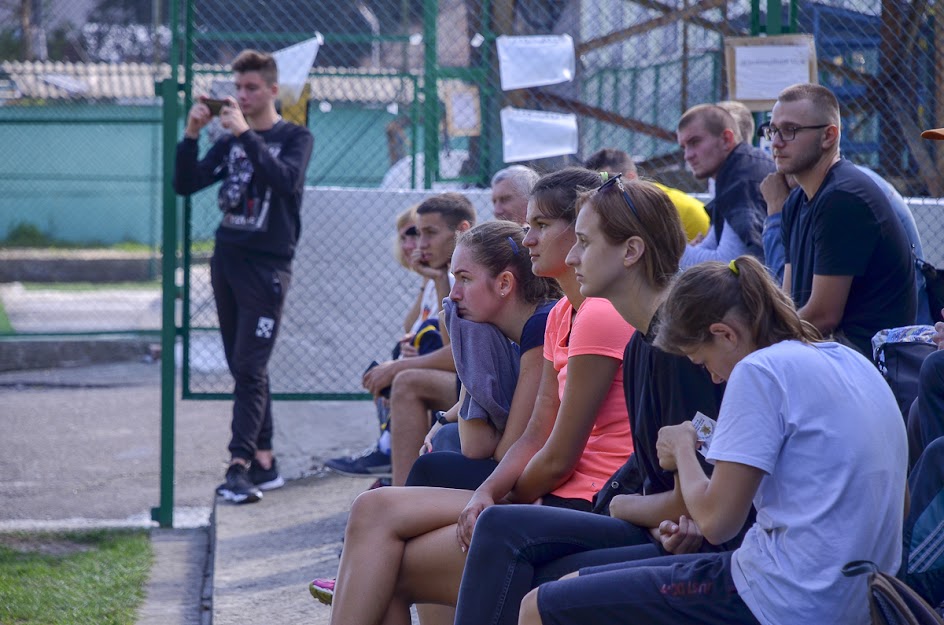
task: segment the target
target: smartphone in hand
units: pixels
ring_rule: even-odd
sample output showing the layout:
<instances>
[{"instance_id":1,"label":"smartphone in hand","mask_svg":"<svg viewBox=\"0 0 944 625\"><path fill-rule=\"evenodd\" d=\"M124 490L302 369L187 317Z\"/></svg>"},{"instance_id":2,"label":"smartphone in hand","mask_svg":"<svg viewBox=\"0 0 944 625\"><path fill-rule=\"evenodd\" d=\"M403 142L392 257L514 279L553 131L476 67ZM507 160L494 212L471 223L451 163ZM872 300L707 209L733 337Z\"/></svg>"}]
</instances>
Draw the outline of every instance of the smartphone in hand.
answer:
<instances>
[{"instance_id":1,"label":"smartphone in hand","mask_svg":"<svg viewBox=\"0 0 944 625\"><path fill-rule=\"evenodd\" d=\"M209 108L212 116L218 116L224 106L229 106L230 104L228 100L206 98L201 101Z\"/></svg>"}]
</instances>

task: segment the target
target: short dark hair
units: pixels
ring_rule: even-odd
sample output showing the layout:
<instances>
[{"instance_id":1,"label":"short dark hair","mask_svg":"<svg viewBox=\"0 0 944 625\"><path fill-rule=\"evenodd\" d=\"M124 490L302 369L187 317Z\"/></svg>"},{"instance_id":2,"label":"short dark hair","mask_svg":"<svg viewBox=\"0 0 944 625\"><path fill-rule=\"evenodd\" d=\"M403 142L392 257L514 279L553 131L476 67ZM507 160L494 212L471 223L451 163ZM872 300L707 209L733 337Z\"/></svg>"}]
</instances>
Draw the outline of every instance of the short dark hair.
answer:
<instances>
[{"instance_id":1,"label":"short dark hair","mask_svg":"<svg viewBox=\"0 0 944 625\"><path fill-rule=\"evenodd\" d=\"M276 62L272 55L252 49L245 49L238 54L231 64L232 70L237 73L258 72L269 85L277 84L278 80L278 70Z\"/></svg>"},{"instance_id":2,"label":"short dark hair","mask_svg":"<svg viewBox=\"0 0 944 625\"><path fill-rule=\"evenodd\" d=\"M439 213L450 228L456 230L463 221L467 221L472 227L476 223L476 212L474 206L464 195L454 192L447 192L427 198L417 208L416 213L419 215L433 213Z\"/></svg>"},{"instance_id":3,"label":"short dark hair","mask_svg":"<svg viewBox=\"0 0 944 625\"><path fill-rule=\"evenodd\" d=\"M799 83L785 88L778 96L778 102L794 102L804 100L811 102L815 111L825 114L825 121L839 127L841 120L839 103L834 93L829 89L820 85L808 83Z\"/></svg>"},{"instance_id":4,"label":"short dark hair","mask_svg":"<svg viewBox=\"0 0 944 625\"><path fill-rule=\"evenodd\" d=\"M636 174L636 167L631 155L624 151L614 148L603 148L594 153L586 159L585 166L589 170L597 172L614 170L619 173Z\"/></svg>"},{"instance_id":5,"label":"short dark hair","mask_svg":"<svg viewBox=\"0 0 944 625\"><path fill-rule=\"evenodd\" d=\"M701 104L692 107L683 114L678 123L677 130L681 131L685 127L697 120L701 121L705 129L711 136L718 137L728 128L736 134L740 134L736 120L728 111L714 104Z\"/></svg>"}]
</instances>

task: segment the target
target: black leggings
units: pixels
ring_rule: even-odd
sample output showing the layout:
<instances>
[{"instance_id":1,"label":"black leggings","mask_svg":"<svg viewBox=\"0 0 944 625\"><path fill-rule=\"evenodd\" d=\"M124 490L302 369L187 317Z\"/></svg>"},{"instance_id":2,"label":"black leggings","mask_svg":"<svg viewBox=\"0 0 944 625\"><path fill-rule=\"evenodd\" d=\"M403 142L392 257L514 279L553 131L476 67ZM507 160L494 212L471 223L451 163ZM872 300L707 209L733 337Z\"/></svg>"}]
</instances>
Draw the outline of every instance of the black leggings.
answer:
<instances>
[{"instance_id":1,"label":"black leggings","mask_svg":"<svg viewBox=\"0 0 944 625\"><path fill-rule=\"evenodd\" d=\"M449 451L434 451L420 456L414 463L407 479L406 486L425 486L471 490L475 490L487 479L498 463L491 458L475 460L468 458L460 453Z\"/></svg>"}]
</instances>

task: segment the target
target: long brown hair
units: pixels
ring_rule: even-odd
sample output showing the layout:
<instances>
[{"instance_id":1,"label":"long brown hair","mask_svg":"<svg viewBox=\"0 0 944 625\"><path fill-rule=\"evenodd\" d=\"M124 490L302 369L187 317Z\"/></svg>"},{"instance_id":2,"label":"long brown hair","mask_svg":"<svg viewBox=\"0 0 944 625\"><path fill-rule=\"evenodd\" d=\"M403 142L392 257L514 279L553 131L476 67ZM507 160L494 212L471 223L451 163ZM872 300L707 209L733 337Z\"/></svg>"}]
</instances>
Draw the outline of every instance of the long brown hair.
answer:
<instances>
[{"instance_id":1,"label":"long brown hair","mask_svg":"<svg viewBox=\"0 0 944 625\"><path fill-rule=\"evenodd\" d=\"M553 219L562 219L571 224L576 220L576 207L578 190L586 188L599 186L601 179L598 173L579 167L568 167L542 176L531 190L531 197L543 216Z\"/></svg>"},{"instance_id":2,"label":"long brown hair","mask_svg":"<svg viewBox=\"0 0 944 625\"><path fill-rule=\"evenodd\" d=\"M671 353L682 354L712 340L710 326L734 315L749 328L754 345L759 349L784 340L797 340L808 343L822 341L822 336L812 324L800 319L792 302L774 282L765 267L752 256L741 256L728 264L714 261L701 263L686 270L676 279L661 310L660 325L655 343L658 348Z\"/></svg>"},{"instance_id":3,"label":"long brown hair","mask_svg":"<svg viewBox=\"0 0 944 625\"><path fill-rule=\"evenodd\" d=\"M509 270L515 277L522 300L532 304L539 304L545 301L561 298L562 293L556 279L534 276L528 251L523 245L524 231L520 225L502 220L483 223L459 234L455 245L463 245L471 254L474 262L486 268L491 277L497 277L502 271Z\"/></svg>"},{"instance_id":4,"label":"long brown hair","mask_svg":"<svg viewBox=\"0 0 944 625\"><path fill-rule=\"evenodd\" d=\"M599 193L599 178L595 188L581 192L577 201L577 210L594 210L599 217L603 235L612 244L619 244L634 236L643 240L646 250L640 261L648 283L658 288L665 288L679 269L679 262L686 247L686 239L678 212L664 191L646 181L621 179ZM620 191L620 182L637 210L632 210Z\"/></svg>"}]
</instances>

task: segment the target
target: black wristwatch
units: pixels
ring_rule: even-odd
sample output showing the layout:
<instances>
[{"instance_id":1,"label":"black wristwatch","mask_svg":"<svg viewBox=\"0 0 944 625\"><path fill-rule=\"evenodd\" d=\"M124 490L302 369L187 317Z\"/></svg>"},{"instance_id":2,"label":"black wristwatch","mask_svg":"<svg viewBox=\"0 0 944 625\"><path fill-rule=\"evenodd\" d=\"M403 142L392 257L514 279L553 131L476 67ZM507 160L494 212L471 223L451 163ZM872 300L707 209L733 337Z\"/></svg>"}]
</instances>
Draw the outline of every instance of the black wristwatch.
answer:
<instances>
[{"instance_id":1,"label":"black wristwatch","mask_svg":"<svg viewBox=\"0 0 944 625\"><path fill-rule=\"evenodd\" d=\"M435 411L433 414L435 421L441 425L445 425L451 422L446 418L446 413L443 411Z\"/></svg>"}]
</instances>

